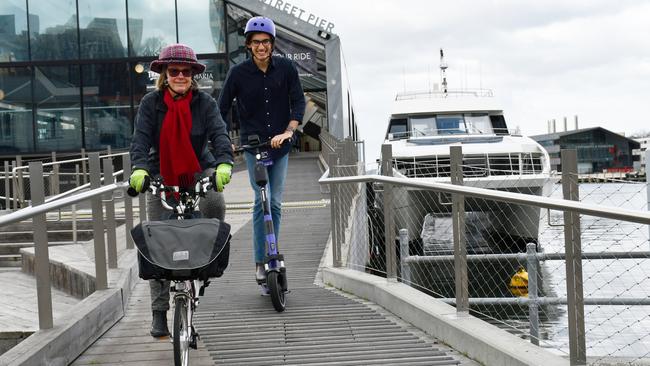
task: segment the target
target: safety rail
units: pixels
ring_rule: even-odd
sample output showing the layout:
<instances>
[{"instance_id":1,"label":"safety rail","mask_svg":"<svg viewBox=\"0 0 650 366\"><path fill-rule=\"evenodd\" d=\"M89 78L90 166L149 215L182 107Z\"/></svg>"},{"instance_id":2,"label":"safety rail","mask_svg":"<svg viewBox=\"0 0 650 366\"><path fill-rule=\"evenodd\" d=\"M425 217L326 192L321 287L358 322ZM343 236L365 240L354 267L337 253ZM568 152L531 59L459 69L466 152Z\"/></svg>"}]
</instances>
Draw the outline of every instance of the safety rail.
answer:
<instances>
[{"instance_id":1,"label":"safety rail","mask_svg":"<svg viewBox=\"0 0 650 366\"><path fill-rule=\"evenodd\" d=\"M53 328L52 299L49 269L49 251L47 234L46 217L47 212L90 200L93 219L93 235L95 266L95 290L107 289L108 284L107 263L109 268L117 268L117 256L116 227L114 203L114 191L124 191L128 186L128 182L114 182L113 177L112 159L105 157L103 161L104 186L101 186L102 173L100 157L99 153L95 152L88 155L91 190L45 203L45 188L43 172L43 162L29 162L29 179L31 195L31 205L0 217L0 227L32 218L35 249L35 276L36 280L39 323L40 330ZM124 199L125 226L127 242L125 246L130 250L134 245L128 233L133 227L133 214L132 199L127 195L121 195ZM124 167L124 177L130 176L130 161L128 155L122 155L122 163ZM104 240L104 232L106 228L107 241ZM146 210L144 206L139 206L140 211Z\"/></svg>"},{"instance_id":2,"label":"safety rail","mask_svg":"<svg viewBox=\"0 0 650 366\"><path fill-rule=\"evenodd\" d=\"M389 144L382 146L382 174L361 175L358 163L345 158L344 154L331 153L328 168L318 182L330 186L332 218L332 252L334 267L346 267L385 276L389 280L399 280L444 301L455 304L458 313L467 313L474 305L492 306L510 305L507 311L522 315L518 307L528 307L529 339L536 344L540 342L539 315L551 318L542 306L566 304L569 357L573 365L585 364L587 360L585 321L585 305L604 307L650 305L644 284L650 281L650 275L643 270L642 261L628 264L636 283L637 296L630 296L633 290L617 292L606 286L623 275L616 273L613 279L601 280L592 271L591 261L597 260L607 263L624 260L645 261L650 257L647 245L631 252L606 250L590 253L582 253L581 228L581 215L645 226L650 225L650 212L578 202L577 160L575 150L562 151L562 185L564 199L512 192L498 187L481 188L462 184L463 156L461 146L451 146L451 183L424 182L392 177L392 153ZM542 208L563 212L563 233L555 233L554 240L564 242L564 253L541 253L538 248L544 243L530 243L517 253L483 253L467 244L477 235L469 228L484 206L520 212L519 207L531 207L543 212ZM396 219L404 205L404 192L417 192L411 204L423 204L429 197L426 192L450 196L448 214L451 220L449 231L442 233L453 245L440 252L410 254L415 243L423 243L408 238L410 233L396 226ZM480 287L484 278L511 266L527 268L526 295L470 296L486 289ZM553 283L554 273L547 274L541 265L551 260L564 261L566 274L564 283ZM587 299L584 295L583 261L589 264L586 281L600 281ZM583 219L587 230L603 225L602 221L594 222ZM539 216L535 218L519 218L525 223L547 220ZM645 307L637 322L641 325L648 311ZM643 340L644 335L637 335L628 346ZM598 340L589 347L593 350L607 340ZM450 288L445 291L436 286L447 281ZM641 354L630 358L646 358L648 350L641 350ZM397 221L419 220L423 217L407 217ZM565 291L567 296L557 296L552 291ZM491 267L477 267L477 263L491 263ZM604 338L611 338L622 332L615 331ZM619 353L613 351L605 356L618 357ZM563 344L550 344L557 349L563 348ZM648 233L635 227L630 231ZM381 212L374 216L372 212L378 208ZM599 323L589 329L598 329ZM451 263L448 269L443 263ZM547 286L555 286L550 292Z\"/></svg>"}]
</instances>

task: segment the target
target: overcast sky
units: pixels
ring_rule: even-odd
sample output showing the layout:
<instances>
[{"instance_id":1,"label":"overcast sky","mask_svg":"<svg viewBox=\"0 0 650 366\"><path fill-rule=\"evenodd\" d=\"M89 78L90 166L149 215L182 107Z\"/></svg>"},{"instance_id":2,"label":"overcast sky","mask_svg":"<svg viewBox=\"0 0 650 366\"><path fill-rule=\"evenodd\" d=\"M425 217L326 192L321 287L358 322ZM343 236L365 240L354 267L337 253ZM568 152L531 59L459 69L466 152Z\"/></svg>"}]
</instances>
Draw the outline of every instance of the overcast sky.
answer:
<instances>
[{"instance_id":1,"label":"overcast sky","mask_svg":"<svg viewBox=\"0 0 650 366\"><path fill-rule=\"evenodd\" d=\"M371 154L379 148L385 131L391 103L396 93L406 90L427 90L432 83L439 83L439 49L443 47L448 65L447 77L450 88L490 88L502 102L509 128L518 128L526 135L547 133L547 120L556 119L559 131L563 129L562 118L567 115L572 126L573 116L578 115L580 128L599 126L628 135L650 129L650 1L644 0L503 0L484 1L390 0L292 0L296 5L335 24L334 32L341 38L361 137L366 140ZM375 158L369 154L367 158L371 161Z\"/></svg>"}]
</instances>

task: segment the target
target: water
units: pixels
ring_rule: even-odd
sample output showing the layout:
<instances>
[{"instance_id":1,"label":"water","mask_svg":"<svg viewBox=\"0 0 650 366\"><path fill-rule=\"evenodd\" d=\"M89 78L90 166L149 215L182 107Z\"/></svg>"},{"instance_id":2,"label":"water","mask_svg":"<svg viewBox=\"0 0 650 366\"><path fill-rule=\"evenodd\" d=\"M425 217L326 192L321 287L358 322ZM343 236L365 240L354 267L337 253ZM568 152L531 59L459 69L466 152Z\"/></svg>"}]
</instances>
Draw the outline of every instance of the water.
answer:
<instances>
[{"instance_id":1,"label":"water","mask_svg":"<svg viewBox=\"0 0 650 366\"><path fill-rule=\"evenodd\" d=\"M591 362L597 363L615 357L625 357L625 362L619 364L635 363L650 357L650 306L637 306L585 305L585 322L587 355ZM583 260L584 298L650 298L650 259L617 259L613 260ZM583 253L650 251L648 226L644 225L589 216L581 216L581 236ZM643 211L647 210L646 184L609 183L605 184L580 184L581 202ZM551 308L542 308L541 345L568 354L569 346L566 306L555 306ZM554 211L550 213L550 226L545 209L540 222L540 242L545 252L564 252L563 213ZM542 264L545 284L559 297L566 297L565 261L547 261ZM529 332L527 315L503 311L490 314L525 333ZM551 196L561 198L561 186L557 184Z\"/></svg>"}]
</instances>

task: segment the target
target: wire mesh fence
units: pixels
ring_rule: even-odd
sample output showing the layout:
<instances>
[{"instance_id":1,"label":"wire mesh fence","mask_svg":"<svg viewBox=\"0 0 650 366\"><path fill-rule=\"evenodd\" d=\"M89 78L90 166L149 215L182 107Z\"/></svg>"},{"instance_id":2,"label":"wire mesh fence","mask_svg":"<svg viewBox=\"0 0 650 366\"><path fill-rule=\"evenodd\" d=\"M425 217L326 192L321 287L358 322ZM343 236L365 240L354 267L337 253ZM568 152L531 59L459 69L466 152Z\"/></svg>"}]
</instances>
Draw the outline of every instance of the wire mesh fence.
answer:
<instances>
[{"instance_id":1,"label":"wire mesh fence","mask_svg":"<svg viewBox=\"0 0 650 366\"><path fill-rule=\"evenodd\" d=\"M479 198L467 195L460 200L440 190L418 188L409 185L372 183L368 182L331 184L333 216L333 244L340 243L339 259L342 266L385 277L394 275L396 279L455 306L458 289L457 279L458 242L466 253L467 293L470 313L544 347L572 357L581 350L587 357L588 364L601 364L615 361L624 364L639 364L650 360L650 265L649 225L581 214L572 219L569 211L550 210L537 206L502 202L498 192L494 198ZM560 199L568 197L559 176L543 174L531 158L527 166L522 159L520 164L501 165L500 174L478 173L483 167L464 158L460 165L463 186ZM647 184L618 181L575 184L578 201L607 208L648 211ZM339 158L330 168L330 177L360 176L360 164ZM392 159L390 165L398 177L409 169L422 173L433 169L431 165L405 168L404 162ZM584 345L575 344L576 331L582 332L579 321L584 321ZM578 182L579 175L565 172L564 180ZM455 204L462 208L462 214L454 221ZM434 170L451 172L454 165L448 160L448 167ZM576 311L585 313L582 320L573 315ZM574 251L581 259L570 259ZM577 246L566 249L567 241ZM578 234L570 241L572 231Z\"/></svg>"}]
</instances>

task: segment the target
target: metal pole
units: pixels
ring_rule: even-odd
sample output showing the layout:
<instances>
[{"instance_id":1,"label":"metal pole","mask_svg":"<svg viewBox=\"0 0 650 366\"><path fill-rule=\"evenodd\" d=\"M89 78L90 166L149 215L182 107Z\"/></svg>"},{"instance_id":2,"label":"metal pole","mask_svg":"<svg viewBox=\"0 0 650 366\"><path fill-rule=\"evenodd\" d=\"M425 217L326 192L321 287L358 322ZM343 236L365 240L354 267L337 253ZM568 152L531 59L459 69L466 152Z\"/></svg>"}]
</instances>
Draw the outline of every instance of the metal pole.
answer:
<instances>
[{"instance_id":1,"label":"metal pole","mask_svg":"<svg viewBox=\"0 0 650 366\"><path fill-rule=\"evenodd\" d=\"M5 192L5 209L8 210L10 209L10 174L9 161L5 161L4 164L4 169L5 175L4 173L5 182L4 180Z\"/></svg>"},{"instance_id":2,"label":"metal pole","mask_svg":"<svg viewBox=\"0 0 650 366\"><path fill-rule=\"evenodd\" d=\"M73 237L72 238L74 243L77 243L77 219L76 204L71 205L72 225L72 233ZM75 165L75 180L76 186L77 188L80 184L79 169L79 165Z\"/></svg>"},{"instance_id":3,"label":"metal pole","mask_svg":"<svg viewBox=\"0 0 650 366\"><path fill-rule=\"evenodd\" d=\"M53 195L52 196L57 194L56 187L56 172L55 170L56 164L53 164L51 169L52 169L50 173L50 181L49 179L50 187L50 195ZM56 162L56 152L52 151L51 156L52 163Z\"/></svg>"},{"instance_id":4,"label":"metal pole","mask_svg":"<svg viewBox=\"0 0 650 366\"><path fill-rule=\"evenodd\" d=\"M35 273L37 289L37 295L39 322L40 329L49 329L53 327L52 298L49 271L49 257L47 232L46 213L34 215L32 223L34 231L33 235L35 247ZM42 205L45 201L43 175L43 167L41 162L31 162L29 165L31 194L32 206Z\"/></svg>"},{"instance_id":5,"label":"metal pole","mask_svg":"<svg viewBox=\"0 0 650 366\"><path fill-rule=\"evenodd\" d=\"M385 237L386 271L387 279L392 280L396 280L396 255L395 232L393 217L393 196L392 185L384 183L384 190L383 194L384 202L383 207L384 215ZM392 166L392 146L389 144L383 144L381 150L382 175L393 177Z\"/></svg>"},{"instance_id":6,"label":"metal pole","mask_svg":"<svg viewBox=\"0 0 650 366\"><path fill-rule=\"evenodd\" d=\"M578 213L564 211L564 223L566 266L567 295L568 303L567 309L568 317L570 355L571 365L586 365L586 348L584 320L584 308L581 249L580 232L580 218ZM566 200L579 201L579 189L577 175L577 154L575 149L561 150L562 181L563 195Z\"/></svg>"},{"instance_id":7,"label":"metal pole","mask_svg":"<svg viewBox=\"0 0 650 366\"><path fill-rule=\"evenodd\" d=\"M104 199L106 210L106 229L107 243L108 265L109 268L117 268L117 256L116 233L115 210L115 205L112 192L105 194ZM114 183L112 158L105 158L103 161L104 181L104 185L110 185Z\"/></svg>"},{"instance_id":8,"label":"metal pole","mask_svg":"<svg viewBox=\"0 0 650 366\"><path fill-rule=\"evenodd\" d=\"M410 264L406 262L406 259L409 255L409 235L407 229L399 229L400 252L401 276L403 283L411 284Z\"/></svg>"},{"instance_id":9,"label":"metal pole","mask_svg":"<svg viewBox=\"0 0 650 366\"><path fill-rule=\"evenodd\" d=\"M16 171L18 175L17 182L17 187L16 192L18 201L18 205L15 207L23 207L24 205L24 189L23 174L22 169L20 169ZM16 158L16 168L18 168L22 166L22 159L20 155L19 154Z\"/></svg>"},{"instance_id":10,"label":"metal pole","mask_svg":"<svg viewBox=\"0 0 650 366\"><path fill-rule=\"evenodd\" d=\"M107 288L107 279L106 256L104 237L103 217L101 197L95 197L91 199L93 230L93 236L95 261L96 279L96 290L102 290ZM100 160L98 152L89 153L90 188L95 189L101 187L101 182Z\"/></svg>"},{"instance_id":11,"label":"metal pole","mask_svg":"<svg viewBox=\"0 0 650 366\"><path fill-rule=\"evenodd\" d=\"M87 179L86 160L85 161L86 156L85 150L83 147L81 150L81 168L83 180L83 184L85 184L87 183Z\"/></svg>"},{"instance_id":12,"label":"metal pole","mask_svg":"<svg viewBox=\"0 0 650 366\"><path fill-rule=\"evenodd\" d=\"M125 220L126 242L126 249L134 249L134 243L130 233L133 228L133 198L125 194L124 197L124 208ZM123 177L123 181L127 183L131 173L131 167L130 158L128 154L122 156Z\"/></svg>"},{"instance_id":13,"label":"metal pole","mask_svg":"<svg viewBox=\"0 0 650 366\"><path fill-rule=\"evenodd\" d=\"M456 306L457 312L469 312L468 276L467 263L467 251L465 239L465 219L464 196L457 194L452 194L452 215L455 264L455 280ZM462 148L459 146L450 146L451 179L451 183L455 185L463 185L463 168L462 164L463 160Z\"/></svg>"},{"instance_id":14,"label":"metal pole","mask_svg":"<svg viewBox=\"0 0 650 366\"><path fill-rule=\"evenodd\" d=\"M536 251L536 243L528 243L526 247L527 251L528 290L528 297L531 301L529 303L530 334L531 343L539 346L539 321L538 304L536 300L538 299L538 269Z\"/></svg>"},{"instance_id":15,"label":"metal pole","mask_svg":"<svg viewBox=\"0 0 650 366\"><path fill-rule=\"evenodd\" d=\"M650 210L650 176L649 172L648 165L650 162L650 149L645 150L645 161L644 170L646 177L646 190L647 210ZM648 227L649 234L648 238L650 243L650 224Z\"/></svg>"},{"instance_id":16,"label":"metal pole","mask_svg":"<svg viewBox=\"0 0 650 366\"><path fill-rule=\"evenodd\" d=\"M333 266L337 268L341 267L340 254L339 256L341 243L339 239L338 228L340 224L338 220L338 203L339 199L338 194L339 189L339 184L332 184L330 187L331 210L332 232L332 244ZM336 167L338 163L338 158L336 153L329 153L329 169L331 177L336 177L338 172Z\"/></svg>"}]
</instances>

